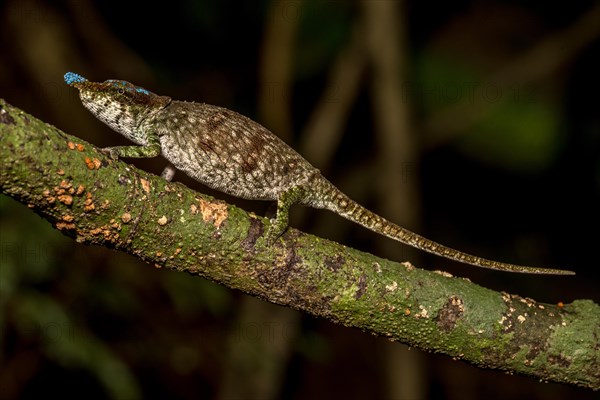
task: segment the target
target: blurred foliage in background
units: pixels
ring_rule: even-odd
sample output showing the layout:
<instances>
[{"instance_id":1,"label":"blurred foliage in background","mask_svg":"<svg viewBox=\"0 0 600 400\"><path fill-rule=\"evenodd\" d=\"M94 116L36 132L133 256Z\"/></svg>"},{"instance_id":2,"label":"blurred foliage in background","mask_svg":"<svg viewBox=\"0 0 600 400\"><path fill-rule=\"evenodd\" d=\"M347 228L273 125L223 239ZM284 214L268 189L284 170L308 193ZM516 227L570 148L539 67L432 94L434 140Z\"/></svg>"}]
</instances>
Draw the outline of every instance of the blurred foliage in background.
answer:
<instances>
[{"instance_id":1,"label":"blurred foliage in background","mask_svg":"<svg viewBox=\"0 0 600 400\"><path fill-rule=\"evenodd\" d=\"M124 79L175 99L212 103L231 108L261 122L295 147L355 200L442 243L490 258L519 263L567 267L578 271L574 279L519 276L483 271L412 253L327 213L298 210L295 226L370 252L447 270L493 288L553 303L587 297L599 302L596 228L600 221L600 115L597 96L600 91L600 6L592 0L572 3L468 1L457 2L302 0L247 1L183 0L163 3L9 0L0 3L0 96L37 117L100 147L125 143L124 139L94 119L81 105L74 91L62 83L63 73L74 70L91 80ZM0 199L0 398L38 398L46 394L117 399L160 398L486 398L594 398L586 391L476 369L443 357L404 351L402 346L258 301L205 280L145 265L134 258L102 248L84 247L61 235L24 206L2 195ZM262 214L268 205L213 194ZM165 160L134 160L138 167L160 174ZM175 178L200 191L209 190L179 173Z\"/></svg>"}]
</instances>

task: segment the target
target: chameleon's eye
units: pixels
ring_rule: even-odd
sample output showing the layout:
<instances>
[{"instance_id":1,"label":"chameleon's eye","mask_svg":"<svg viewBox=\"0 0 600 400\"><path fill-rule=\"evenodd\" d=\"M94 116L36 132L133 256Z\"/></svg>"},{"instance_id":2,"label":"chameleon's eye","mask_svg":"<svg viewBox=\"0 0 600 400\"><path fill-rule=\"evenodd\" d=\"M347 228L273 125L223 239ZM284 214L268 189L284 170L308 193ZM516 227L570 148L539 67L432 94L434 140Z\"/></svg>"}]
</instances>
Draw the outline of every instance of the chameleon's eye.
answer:
<instances>
[{"instance_id":1,"label":"chameleon's eye","mask_svg":"<svg viewBox=\"0 0 600 400\"><path fill-rule=\"evenodd\" d=\"M125 90L124 92L124 89L120 88L119 90L118 88L118 93L120 94L124 94Z\"/></svg>"}]
</instances>

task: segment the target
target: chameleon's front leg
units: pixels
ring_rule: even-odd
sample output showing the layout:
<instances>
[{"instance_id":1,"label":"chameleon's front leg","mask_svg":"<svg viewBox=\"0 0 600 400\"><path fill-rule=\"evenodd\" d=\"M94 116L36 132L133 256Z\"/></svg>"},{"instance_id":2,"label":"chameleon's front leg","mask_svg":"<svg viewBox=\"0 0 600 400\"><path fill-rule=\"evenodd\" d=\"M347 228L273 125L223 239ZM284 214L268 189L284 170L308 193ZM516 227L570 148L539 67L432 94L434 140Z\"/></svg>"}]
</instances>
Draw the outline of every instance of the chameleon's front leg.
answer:
<instances>
[{"instance_id":1,"label":"chameleon's front leg","mask_svg":"<svg viewBox=\"0 0 600 400\"><path fill-rule=\"evenodd\" d=\"M274 244L277 239L284 233L288 226L289 222L289 211L292 205L296 203L305 195L305 189L299 186L295 186L279 194L277 201L277 211L275 219L271 219L271 223L267 231L265 238L269 245Z\"/></svg>"},{"instance_id":2,"label":"chameleon's front leg","mask_svg":"<svg viewBox=\"0 0 600 400\"><path fill-rule=\"evenodd\" d=\"M141 137L145 137L147 142L145 145L135 146L119 146L103 148L101 151L114 159L123 158L152 158L158 156L161 151L160 141L158 136L154 131L149 131L138 135Z\"/></svg>"},{"instance_id":3,"label":"chameleon's front leg","mask_svg":"<svg viewBox=\"0 0 600 400\"><path fill-rule=\"evenodd\" d=\"M141 146L122 146L108 147L101 149L102 152L108 155L115 160L121 157L128 158L152 158L158 156L161 151L160 143L157 135L149 137L148 144ZM175 174L176 170L172 164L168 164L164 169L160 176L168 182L171 182Z\"/></svg>"},{"instance_id":4,"label":"chameleon's front leg","mask_svg":"<svg viewBox=\"0 0 600 400\"><path fill-rule=\"evenodd\" d=\"M102 152L108 155L115 160L121 157L128 158L152 158L158 156L161 151L160 141L157 135L148 135L148 144L140 146L122 146L108 147L101 149ZM168 164L164 169L160 176L168 182L172 181L176 171L176 169L172 164Z\"/></svg>"}]
</instances>

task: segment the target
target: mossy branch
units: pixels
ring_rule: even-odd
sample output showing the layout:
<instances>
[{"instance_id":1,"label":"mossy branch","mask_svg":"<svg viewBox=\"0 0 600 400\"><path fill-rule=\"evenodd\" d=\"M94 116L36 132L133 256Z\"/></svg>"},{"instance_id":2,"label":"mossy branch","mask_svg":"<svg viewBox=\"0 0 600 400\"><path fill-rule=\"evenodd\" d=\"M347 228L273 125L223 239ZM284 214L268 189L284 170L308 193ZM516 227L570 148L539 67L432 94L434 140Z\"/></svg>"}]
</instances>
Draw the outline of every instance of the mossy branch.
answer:
<instances>
[{"instance_id":1,"label":"mossy branch","mask_svg":"<svg viewBox=\"0 0 600 400\"><path fill-rule=\"evenodd\" d=\"M468 281L386 260L291 229L272 247L265 246L263 238L266 221L228 204L132 167L124 162L110 160L90 144L48 125L0 100L0 188L3 193L25 204L63 233L81 243L102 245L132 254L154 265L201 276L266 300L432 352L439 352L481 367L528 375L542 380L567 383L597 390L600 386L600 306L583 299L560 307L483 288Z\"/></svg>"}]
</instances>

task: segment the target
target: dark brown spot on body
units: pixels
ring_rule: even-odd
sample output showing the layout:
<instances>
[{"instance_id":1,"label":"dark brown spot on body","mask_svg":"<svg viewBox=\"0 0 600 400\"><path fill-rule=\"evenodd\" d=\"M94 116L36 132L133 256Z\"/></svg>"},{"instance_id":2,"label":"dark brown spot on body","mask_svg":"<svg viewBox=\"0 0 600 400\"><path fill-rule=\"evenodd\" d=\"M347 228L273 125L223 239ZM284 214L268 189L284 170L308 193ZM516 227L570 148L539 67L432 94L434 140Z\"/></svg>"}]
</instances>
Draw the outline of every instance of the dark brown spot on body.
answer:
<instances>
[{"instance_id":1,"label":"dark brown spot on body","mask_svg":"<svg viewBox=\"0 0 600 400\"><path fill-rule=\"evenodd\" d=\"M245 157L242 161L241 167L243 172L246 173L250 173L254 171L257 167L258 165L258 160L253 156L248 156L250 157Z\"/></svg>"},{"instance_id":2,"label":"dark brown spot on body","mask_svg":"<svg viewBox=\"0 0 600 400\"><path fill-rule=\"evenodd\" d=\"M206 137L201 137L198 141L198 145L203 151L216 153L215 149L216 147L216 143L210 139Z\"/></svg>"}]
</instances>

